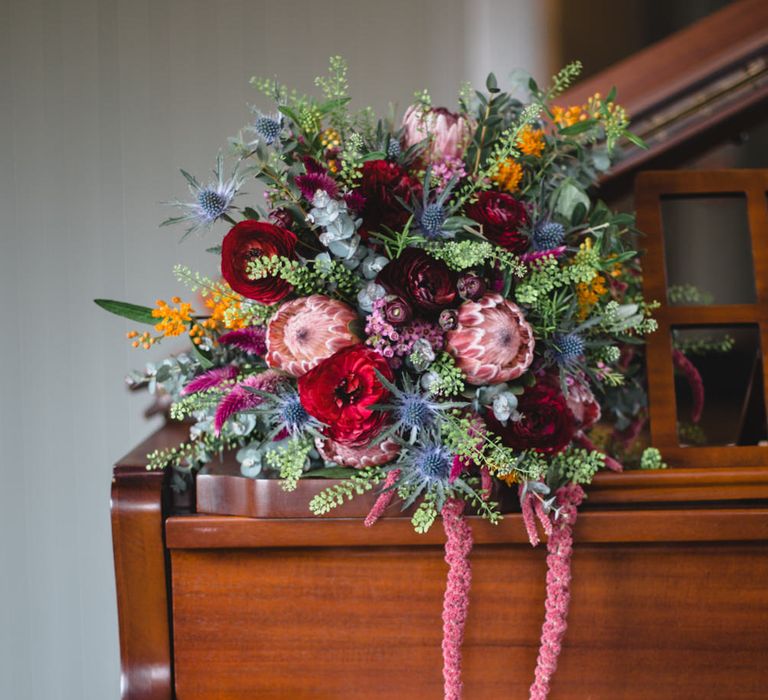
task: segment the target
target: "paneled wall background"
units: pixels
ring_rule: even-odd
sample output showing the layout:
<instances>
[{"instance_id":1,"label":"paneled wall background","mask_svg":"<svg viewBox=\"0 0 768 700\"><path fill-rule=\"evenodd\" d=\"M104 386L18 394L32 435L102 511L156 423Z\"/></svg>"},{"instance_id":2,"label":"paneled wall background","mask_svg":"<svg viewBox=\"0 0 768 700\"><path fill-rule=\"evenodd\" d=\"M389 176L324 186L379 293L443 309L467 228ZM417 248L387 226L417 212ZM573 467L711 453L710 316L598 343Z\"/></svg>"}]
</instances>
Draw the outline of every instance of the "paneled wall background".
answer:
<instances>
[{"instance_id":1,"label":"paneled wall background","mask_svg":"<svg viewBox=\"0 0 768 700\"><path fill-rule=\"evenodd\" d=\"M383 109L391 98L406 106L414 90L429 86L436 104L454 105L456 86L466 78L479 83L492 67L502 81L513 69L525 67L542 81L548 72L545 5L534 0L300 0L0 0L0 698L11 700L112 700L119 697L119 666L109 518L110 464L156 426L142 417L146 395L129 395L121 382L126 370L161 356L166 347L148 353L132 350L123 336L130 324L100 311L90 302L93 297L110 297L148 304L181 291L170 272L177 261L212 272L214 259L202 252L222 231L205 241L190 240L178 246L179 231L156 228L167 212L159 202L185 194L179 166L204 177L220 148L248 119L247 105L260 99L248 83L249 76L278 74L288 83L308 91L331 53L348 57L356 103Z\"/></svg>"}]
</instances>

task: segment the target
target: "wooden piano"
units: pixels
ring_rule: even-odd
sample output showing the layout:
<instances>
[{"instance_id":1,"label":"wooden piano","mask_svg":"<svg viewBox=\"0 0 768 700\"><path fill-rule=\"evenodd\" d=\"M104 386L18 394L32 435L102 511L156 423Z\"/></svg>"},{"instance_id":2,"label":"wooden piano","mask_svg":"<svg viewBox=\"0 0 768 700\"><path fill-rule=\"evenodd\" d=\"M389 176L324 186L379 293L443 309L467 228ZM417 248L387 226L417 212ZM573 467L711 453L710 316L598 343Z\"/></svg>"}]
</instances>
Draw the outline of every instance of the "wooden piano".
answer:
<instances>
[{"instance_id":1,"label":"wooden piano","mask_svg":"<svg viewBox=\"0 0 768 700\"><path fill-rule=\"evenodd\" d=\"M367 503L353 504L329 517L310 518L305 506L318 485L308 480L287 497L276 482L244 480L226 463L198 477L196 491L174 494L163 474L146 471L146 453L181 441L185 427L170 423L116 464L112 492L112 515L124 700L344 700L442 697L440 616L445 575L441 529L419 536L395 510L368 532L360 522ZM668 470L599 474L577 523L573 591L568 631L552 694L553 700L744 699L768 696L768 447L737 441L738 446L681 447L668 334L686 324L753 324L765 351L768 345L768 174L717 170L644 174L638 179L636 205L649 241L660 233L660 203L665 196L736 191L745 197L756 283L753 300L730 305L682 308L662 302L659 333L649 348L651 434L671 464ZM564 101L580 103L600 86L621 85L621 98L650 147L646 152L628 146L625 161L603 183L604 194L615 199L630 191L640 170L676 167L768 116L768 4L759 0L742 0L574 88ZM545 551L528 546L520 514L510 513L498 527L474 520L473 595L464 647L465 697L470 700L528 697L543 614ZM666 299L664 249L658 241L645 268L651 296ZM768 374L755 371L745 412L748 418L768 393Z\"/></svg>"}]
</instances>

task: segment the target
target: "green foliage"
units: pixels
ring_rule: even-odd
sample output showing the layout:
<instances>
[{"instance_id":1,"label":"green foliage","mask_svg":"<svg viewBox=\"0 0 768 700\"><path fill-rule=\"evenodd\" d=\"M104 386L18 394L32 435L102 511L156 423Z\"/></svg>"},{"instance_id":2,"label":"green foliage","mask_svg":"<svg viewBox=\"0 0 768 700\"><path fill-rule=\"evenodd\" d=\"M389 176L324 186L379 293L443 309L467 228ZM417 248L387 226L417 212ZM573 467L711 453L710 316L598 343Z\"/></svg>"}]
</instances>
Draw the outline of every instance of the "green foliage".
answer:
<instances>
[{"instance_id":1,"label":"green foliage","mask_svg":"<svg viewBox=\"0 0 768 700\"><path fill-rule=\"evenodd\" d=\"M430 256L443 261L453 270L460 271L485 265L497 263L510 274L521 278L526 272L526 268L517 256L487 241L477 240L462 240L460 241L428 242L423 246Z\"/></svg>"},{"instance_id":2,"label":"green foliage","mask_svg":"<svg viewBox=\"0 0 768 700\"><path fill-rule=\"evenodd\" d=\"M184 471L191 471L210 461L216 455L233 448L238 444L238 438L230 436L218 435L211 433L202 433L197 437L181 443L177 446L153 451L147 455L148 462L146 467L147 471L152 471L172 468Z\"/></svg>"},{"instance_id":3,"label":"green foliage","mask_svg":"<svg viewBox=\"0 0 768 700\"><path fill-rule=\"evenodd\" d=\"M248 275L255 280L271 277L278 277L291 284L300 295L305 296L317 293L325 293L348 299L356 295L360 284L359 277L337 260L319 265L312 261L300 261L281 256L264 256L253 260L248 265Z\"/></svg>"},{"instance_id":4,"label":"green foliage","mask_svg":"<svg viewBox=\"0 0 768 700\"><path fill-rule=\"evenodd\" d=\"M309 454L313 447L313 442L311 438L303 436L288 438L284 444L275 447L266 452L265 459L268 465L279 472L280 477L283 481L281 485L284 491L294 491L308 461Z\"/></svg>"},{"instance_id":5,"label":"green foliage","mask_svg":"<svg viewBox=\"0 0 768 700\"><path fill-rule=\"evenodd\" d=\"M420 534L424 534L430 529L437 517L438 513L434 500L434 496L428 492L419 504L412 516L411 521L415 531Z\"/></svg>"},{"instance_id":6,"label":"green foliage","mask_svg":"<svg viewBox=\"0 0 768 700\"><path fill-rule=\"evenodd\" d=\"M420 234L411 234L411 226L414 218L411 215L401 231L394 231L385 227L385 232L376 232L369 235L372 239L383 246L387 255L390 260L396 260L406 248L416 245L423 244L425 240Z\"/></svg>"},{"instance_id":7,"label":"green foliage","mask_svg":"<svg viewBox=\"0 0 768 700\"><path fill-rule=\"evenodd\" d=\"M349 127L349 118L346 106L349 100L349 87L347 78L348 68L347 62L339 55L329 58L329 72L327 76L319 76L315 78L315 83L322 91L329 105L328 114L331 125L344 135Z\"/></svg>"},{"instance_id":8,"label":"green foliage","mask_svg":"<svg viewBox=\"0 0 768 700\"><path fill-rule=\"evenodd\" d=\"M681 285L670 285L668 288L668 300L671 305L708 305L713 303L714 299L713 295L700 289L694 285L687 284Z\"/></svg>"},{"instance_id":9,"label":"green foliage","mask_svg":"<svg viewBox=\"0 0 768 700\"><path fill-rule=\"evenodd\" d=\"M463 371L458 368L453 357L448 352L441 352L428 369L434 374L434 379L429 386L429 390L431 394L444 397L454 396L460 394L464 391L466 377Z\"/></svg>"},{"instance_id":10,"label":"green foliage","mask_svg":"<svg viewBox=\"0 0 768 700\"><path fill-rule=\"evenodd\" d=\"M114 300L104 299L95 299L94 302L103 309L109 312L136 322L145 324L154 325L158 322L158 319L152 316L152 308Z\"/></svg>"},{"instance_id":11,"label":"green foliage","mask_svg":"<svg viewBox=\"0 0 768 700\"><path fill-rule=\"evenodd\" d=\"M660 452L657 448L649 447L643 451L640 462L640 469L666 469L668 465L663 460Z\"/></svg>"},{"instance_id":12,"label":"green foliage","mask_svg":"<svg viewBox=\"0 0 768 700\"><path fill-rule=\"evenodd\" d=\"M171 405L170 410L171 419L177 421L181 421L200 411L205 411L216 407L222 396L222 390L213 388L183 397Z\"/></svg>"},{"instance_id":13,"label":"green foliage","mask_svg":"<svg viewBox=\"0 0 768 700\"><path fill-rule=\"evenodd\" d=\"M373 489L384 478L385 472L377 466L356 471L354 475L345 481L327 488L318 494L310 501L309 508L314 515L321 515L329 512L346 501L352 500L357 495L361 495Z\"/></svg>"}]
</instances>

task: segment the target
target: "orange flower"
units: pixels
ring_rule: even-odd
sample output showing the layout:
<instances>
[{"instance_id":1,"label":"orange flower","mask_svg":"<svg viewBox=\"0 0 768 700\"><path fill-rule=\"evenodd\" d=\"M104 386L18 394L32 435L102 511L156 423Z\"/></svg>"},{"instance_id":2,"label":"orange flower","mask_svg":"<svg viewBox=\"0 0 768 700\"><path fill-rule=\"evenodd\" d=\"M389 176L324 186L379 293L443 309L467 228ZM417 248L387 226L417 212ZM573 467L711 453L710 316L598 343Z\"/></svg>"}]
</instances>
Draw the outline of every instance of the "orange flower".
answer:
<instances>
[{"instance_id":1,"label":"orange flower","mask_svg":"<svg viewBox=\"0 0 768 700\"><path fill-rule=\"evenodd\" d=\"M604 276L597 274L590 283L578 283L576 286L577 298L579 309L578 316L579 320L585 319L591 310L598 302L600 298L606 294L608 290L605 285L606 280Z\"/></svg>"},{"instance_id":2,"label":"orange flower","mask_svg":"<svg viewBox=\"0 0 768 700\"><path fill-rule=\"evenodd\" d=\"M545 148L544 134L543 130L538 129L534 129L529 126L525 126L518 135L517 146L523 154L528 156L539 157Z\"/></svg>"},{"instance_id":3,"label":"orange flower","mask_svg":"<svg viewBox=\"0 0 768 700\"><path fill-rule=\"evenodd\" d=\"M522 165L510 158L502 162L499 166L495 174L491 178L494 183L502 189L510 193L514 193L517 190L523 175Z\"/></svg>"},{"instance_id":4,"label":"orange flower","mask_svg":"<svg viewBox=\"0 0 768 700\"><path fill-rule=\"evenodd\" d=\"M558 106L553 106L552 110L554 122L560 127L563 128L573 125L580 121L584 121L589 117L582 106L574 105L566 109Z\"/></svg>"}]
</instances>

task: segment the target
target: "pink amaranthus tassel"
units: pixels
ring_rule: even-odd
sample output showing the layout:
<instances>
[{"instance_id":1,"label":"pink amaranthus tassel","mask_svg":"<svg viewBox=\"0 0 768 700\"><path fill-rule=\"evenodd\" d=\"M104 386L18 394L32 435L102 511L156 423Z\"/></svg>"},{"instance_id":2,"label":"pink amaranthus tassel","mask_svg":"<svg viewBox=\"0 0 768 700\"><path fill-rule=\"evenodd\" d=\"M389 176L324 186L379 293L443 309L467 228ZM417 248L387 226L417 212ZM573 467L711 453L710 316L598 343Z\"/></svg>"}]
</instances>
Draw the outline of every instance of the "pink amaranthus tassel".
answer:
<instances>
[{"instance_id":1,"label":"pink amaranthus tassel","mask_svg":"<svg viewBox=\"0 0 768 700\"><path fill-rule=\"evenodd\" d=\"M443 609L443 640L442 644L443 660L444 696L445 700L460 700L462 692L461 670L462 658L461 650L469 604L469 594L471 582L471 569L469 558L473 543L471 528L462 515L465 503L459 499L449 499L442 508L443 525L446 535L445 560L449 567Z\"/></svg>"},{"instance_id":2,"label":"pink amaranthus tassel","mask_svg":"<svg viewBox=\"0 0 768 700\"><path fill-rule=\"evenodd\" d=\"M581 486L570 484L559 489L556 494L557 504L560 510L547 544L547 590L545 608L545 620L543 625L534 681L530 689L530 700L546 700L549 692L552 677L556 669L559 655L567 626L567 617L570 599L571 561L573 538L573 527L576 521L577 509L585 496Z\"/></svg>"},{"instance_id":3,"label":"pink amaranthus tassel","mask_svg":"<svg viewBox=\"0 0 768 700\"><path fill-rule=\"evenodd\" d=\"M402 471L398 468L389 471L384 482L382 492L378 497L369 513L363 522L366 527L372 527L376 522L384 513L391 502L395 491L393 487Z\"/></svg>"}]
</instances>

